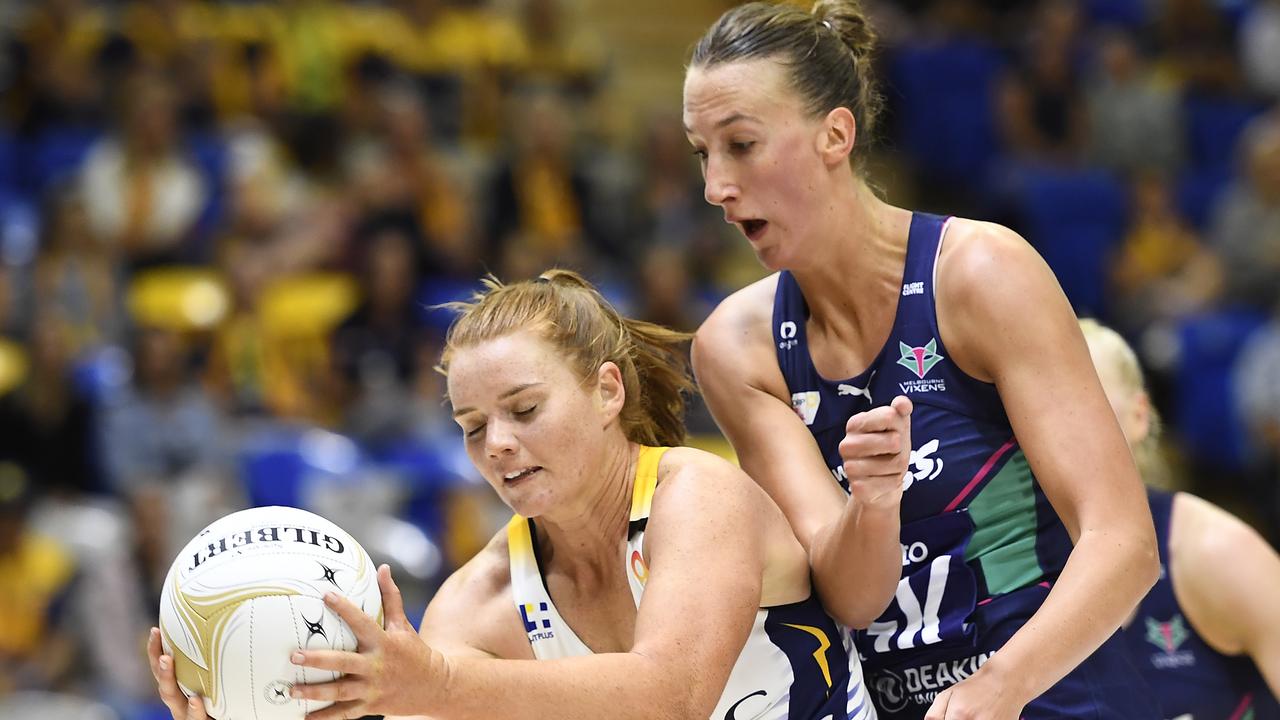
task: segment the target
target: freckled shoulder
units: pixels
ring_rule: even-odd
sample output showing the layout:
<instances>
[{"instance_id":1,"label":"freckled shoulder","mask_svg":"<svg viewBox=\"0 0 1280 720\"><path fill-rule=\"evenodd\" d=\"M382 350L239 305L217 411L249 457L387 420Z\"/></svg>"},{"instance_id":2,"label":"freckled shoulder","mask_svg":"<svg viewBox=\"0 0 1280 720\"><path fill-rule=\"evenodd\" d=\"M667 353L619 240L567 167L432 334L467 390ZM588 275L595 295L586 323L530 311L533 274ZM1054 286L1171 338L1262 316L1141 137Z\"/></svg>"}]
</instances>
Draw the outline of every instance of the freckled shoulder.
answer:
<instances>
[{"instance_id":1,"label":"freckled shoulder","mask_svg":"<svg viewBox=\"0 0 1280 720\"><path fill-rule=\"evenodd\" d=\"M420 633L429 644L446 653L517 659L533 659L533 654L513 600L506 525L503 525L483 550L451 575L437 592L424 614Z\"/></svg>"}]
</instances>

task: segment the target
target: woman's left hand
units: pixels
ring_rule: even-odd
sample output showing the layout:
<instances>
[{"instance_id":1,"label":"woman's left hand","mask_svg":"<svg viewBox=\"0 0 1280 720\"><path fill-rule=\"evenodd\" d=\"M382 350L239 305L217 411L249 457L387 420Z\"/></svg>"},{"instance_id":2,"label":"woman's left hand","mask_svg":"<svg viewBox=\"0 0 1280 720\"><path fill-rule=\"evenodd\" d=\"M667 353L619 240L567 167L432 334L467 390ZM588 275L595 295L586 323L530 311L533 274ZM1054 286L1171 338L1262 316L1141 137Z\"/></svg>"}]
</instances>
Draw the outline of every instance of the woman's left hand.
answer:
<instances>
[{"instance_id":1,"label":"woman's left hand","mask_svg":"<svg viewBox=\"0 0 1280 720\"><path fill-rule=\"evenodd\" d=\"M1026 703L1013 696L1014 692L1008 683L1001 681L995 673L981 669L973 675L943 691L935 699L924 720L1018 720Z\"/></svg>"},{"instance_id":2,"label":"woman's left hand","mask_svg":"<svg viewBox=\"0 0 1280 720\"><path fill-rule=\"evenodd\" d=\"M307 714L308 720L341 720L369 715L415 715L429 711L437 680L444 675L444 659L424 642L406 617L400 592L391 577L389 566L383 565L377 570L386 624L385 631L376 621L345 598L335 593L326 593L324 601L352 630L357 640L358 652L330 650L299 650L291 657L295 664L317 669L336 671L344 674L340 679L324 683L295 685L291 692L292 698L335 702L330 707Z\"/></svg>"}]
</instances>

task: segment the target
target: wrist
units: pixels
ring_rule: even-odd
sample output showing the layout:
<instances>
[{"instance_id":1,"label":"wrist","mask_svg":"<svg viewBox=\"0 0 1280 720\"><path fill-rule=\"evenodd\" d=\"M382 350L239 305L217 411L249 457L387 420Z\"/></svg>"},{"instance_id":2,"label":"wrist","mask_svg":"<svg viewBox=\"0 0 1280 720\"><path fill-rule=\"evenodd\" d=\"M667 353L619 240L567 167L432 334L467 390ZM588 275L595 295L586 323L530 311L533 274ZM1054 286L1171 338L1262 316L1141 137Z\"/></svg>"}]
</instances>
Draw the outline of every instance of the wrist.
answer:
<instances>
[{"instance_id":1,"label":"wrist","mask_svg":"<svg viewBox=\"0 0 1280 720\"><path fill-rule=\"evenodd\" d=\"M997 651L976 671L973 677L980 677L992 687L998 687L1004 690L1007 697L1017 702L1021 708L1039 694L1031 690L1032 680L1028 665L1020 667L1008 656Z\"/></svg>"},{"instance_id":2,"label":"wrist","mask_svg":"<svg viewBox=\"0 0 1280 720\"><path fill-rule=\"evenodd\" d=\"M430 713L441 712L452 704L451 699L457 696L456 682L457 678L457 664L455 660L429 646L424 642L423 644L427 654L427 682L419 683L424 695L422 707Z\"/></svg>"},{"instance_id":3,"label":"wrist","mask_svg":"<svg viewBox=\"0 0 1280 720\"><path fill-rule=\"evenodd\" d=\"M895 515L899 512L903 494L901 484L897 484L892 487L888 487L881 490L872 490L864 487L861 492L851 496L853 502L849 504L856 506L858 512L862 514L872 513L885 514L891 513Z\"/></svg>"}]
</instances>

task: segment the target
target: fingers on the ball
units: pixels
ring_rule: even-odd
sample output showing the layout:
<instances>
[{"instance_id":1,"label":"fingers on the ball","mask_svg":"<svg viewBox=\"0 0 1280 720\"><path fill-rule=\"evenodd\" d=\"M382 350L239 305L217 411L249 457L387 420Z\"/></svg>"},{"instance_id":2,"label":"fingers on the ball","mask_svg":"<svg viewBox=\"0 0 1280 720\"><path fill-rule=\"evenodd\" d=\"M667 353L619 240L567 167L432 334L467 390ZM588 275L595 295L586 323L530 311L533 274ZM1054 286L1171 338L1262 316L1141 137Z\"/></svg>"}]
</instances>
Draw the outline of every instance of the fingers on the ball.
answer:
<instances>
[{"instance_id":1,"label":"fingers on the ball","mask_svg":"<svg viewBox=\"0 0 1280 720\"><path fill-rule=\"evenodd\" d=\"M380 591L382 596L384 615L389 628L394 624L402 627L409 624L404 609L402 595L392 577L389 565L383 564L378 570Z\"/></svg>"},{"instance_id":2,"label":"fingers on the ball","mask_svg":"<svg viewBox=\"0 0 1280 720\"><path fill-rule=\"evenodd\" d=\"M324 597L324 602L333 611L351 628L360 646L364 647L375 640L377 631L381 629L373 619L357 607L347 598L329 591Z\"/></svg>"},{"instance_id":3,"label":"fingers on the ball","mask_svg":"<svg viewBox=\"0 0 1280 720\"><path fill-rule=\"evenodd\" d=\"M187 714L186 715L186 720L209 720L205 710L203 700L198 696L192 696L186 703Z\"/></svg>"},{"instance_id":4,"label":"fingers on the ball","mask_svg":"<svg viewBox=\"0 0 1280 720\"><path fill-rule=\"evenodd\" d=\"M309 668L334 671L346 674L352 674L361 675L365 674L365 659L357 653L337 650L309 650L304 652L300 651L294 655L294 662Z\"/></svg>"},{"instance_id":5,"label":"fingers on the ball","mask_svg":"<svg viewBox=\"0 0 1280 720\"><path fill-rule=\"evenodd\" d=\"M307 714L306 720L346 720L350 718L357 718L362 717L367 714L359 706L359 701L349 701L336 703L321 710L313 712Z\"/></svg>"},{"instance_id":6,"label":"fingers on the ball","mask_svg":"<svg viewBox=\"0 0 1280 720\"><path fill-rule=\"evenodd\" d=\"M298 684L293 687L292 696L296 699L304 699L316 701L344 702L363 699L364 683L359 678L351 677L345 677L330 682L310 684Z\"/></svg>"}]
</instances>

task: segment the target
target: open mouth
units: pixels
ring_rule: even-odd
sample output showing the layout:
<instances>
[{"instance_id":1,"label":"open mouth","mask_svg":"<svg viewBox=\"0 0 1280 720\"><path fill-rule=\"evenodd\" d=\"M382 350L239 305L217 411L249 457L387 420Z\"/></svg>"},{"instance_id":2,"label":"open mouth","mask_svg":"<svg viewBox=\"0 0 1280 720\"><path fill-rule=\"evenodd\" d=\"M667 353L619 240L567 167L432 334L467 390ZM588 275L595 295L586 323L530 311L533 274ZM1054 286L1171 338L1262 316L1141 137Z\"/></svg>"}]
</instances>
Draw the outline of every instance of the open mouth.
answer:
<instances>
[{"instance_id":1,"label":"open mouth","mask_svg":"<svg viewBox=\"0 0 1280 720\"><path fill-rule=\"evenodd\" d=\"M763 233L768 223L764 220L756 219L742 220L739 224L747 238L753 241L759 238Z\"/></svg>"},{"instance_id":2,"label":"open mouth","mask_svg":"<svg viewBox=\"0 0 1280 720\"><path fill-rule=\"evenodd\" d=\"M532 466L521 470L512 472L504 475L503 480L505 485L510 486L517 484L527 479L535 473L543 469L539 466Z\"/></svg>"}]
</instances>

